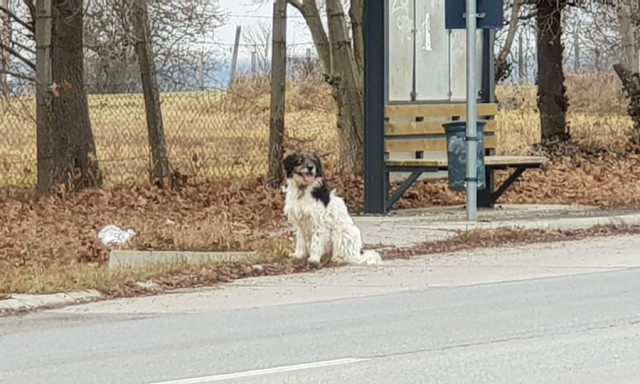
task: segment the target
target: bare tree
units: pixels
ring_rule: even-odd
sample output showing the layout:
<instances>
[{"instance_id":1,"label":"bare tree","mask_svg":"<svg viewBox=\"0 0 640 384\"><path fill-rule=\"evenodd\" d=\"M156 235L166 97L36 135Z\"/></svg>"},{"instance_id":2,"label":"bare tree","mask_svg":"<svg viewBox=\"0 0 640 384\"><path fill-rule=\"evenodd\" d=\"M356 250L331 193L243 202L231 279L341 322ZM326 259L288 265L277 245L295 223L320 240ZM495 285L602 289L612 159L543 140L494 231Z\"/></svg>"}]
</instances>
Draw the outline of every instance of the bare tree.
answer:
<instances>
[{"instance_id":1,"label":"bare tree","mask_svg":"<svg viewBox=\"0 0 640 384\"><path fill-rule=\"evenodd\" d=\"M98 165L96 148L89 115L89 111L84 82L83 41L84 0L53 0L51 55L51 63L52 83L50 87L53 93L51 105L51 127L46 132L46 137L41 142L51 147L51 159L38 159L45 161L47 166L38 170L47 173L39 178L38 192L43 195L61 188L71 191L102 185L102 176Z\"/></svg>"},{"instance_id":2,"label":"bare tree","mask_svg":"<svg viewBox=\"0 0 640 384\"><path fill-rule=\"evenodd\" d=\"M272 33L269 25L261 22L255 26L249 27L245 30L243 38L247 43L255 54L256 62L256 74L261 75L266 75L270 72Z\"/></svg>"},{"instance_id":3,"label":"bare tree","mask_svg":"<svg viewBox=\"0 0 640 384\"><path fill-rule=\"evenodd\" d=\"M638 15L640 5L638 1L626 0L621 0L615 4L615 9L618 20L619 31L622 48L621 62L612 66L620 79L624 90L629 98L628 113L634 123L634 129L631 134L629 141L634 150L638 150L640 146L640 64L639 46L638 41L640 30L640 18Z\"/></svg>"},{"instance_id":4,"label":"bare tree","mask_svg":"<svg viewBox=\"0 0 640 384\"><path fill-rule=\"evenodd\" d=\"M621 0L615 3L615 9L618 20L619 32L623 56L620 64L629 71L638 72L639 63L639 52L638 35L640 27L640 19L638 15L639 9L639 5L638 1L626 0Z\"/></svg>"},{"instance_id":5,"label":"bare tree","mask_svg":"<svg viewBox=\"0 0 640 384\"><path fill-rule=\"evenodd\" d=\"M364 112L363 85L363 59L364 51L362 21L363 23L363 0L349 0L346 5L340 0L324 0L324 11L315 0L287 0L303 17L309 29L321 63L325 73L325 79L331 86L333 90L333 96L338 106L338 120L337 124L340 141L340 164L343 170L359 173L363 171ZM326 28L321 17L322 10L327 16L327 23ZM344 9L347 5L349 9L348 17Z\"/></svg>"},{"instance_id":6,"label":"bare tree","mask_svg":"<svg viewBox=\"0 0 640 384\"><path fill-rule=\"evenodd\" d=\"M218 0L157 0L149 3L149 18L151 37L154 49L154 59L158 73L158 82L161 89L171 90L196 86L198 80L184 74L183 68L191 65L197 58L192 47L202 42L213 41L215 29L226 22L226 17L219 6ZM86 45L89 60L96 83L95 89L102 92L130 92L140 91L133 37L133 28L127 16L129 0L92 0L87 8Z\"/></svg>"},{"instance_id":7,"label":"bare tree","mask_svg":"<svg viewBox=\"0 0 640 384\"><path fill-rule=\"evenodd\" d=\"M38 180L37 193L41 196L63 191L74 191L102 184L102 176L98 165L95 142L90 121L84 81L83 46L84 0L36 0L24 0L14 3L11 9L6 6L0 6L0 12L12 21L11 44L0 43L0 47L11 55L11 70L3 69L4 73L35 85L36 65L34 61L36 50L34 38L37 33L45 37L46 46L38 46L47 53L39 57L47 63L40 66L47 69L47 74L39 74L38 92L43 103L39 104L37 140L38 162ZM35 16L40 16L37 24ZM42 12L38 15L36 7Z\"/></svg>"},{"instance_id":8,"label":"bare tree","mask_svg":"<svg viewBox=\"0 0 640 384\"><path fill-rule=\"evenodd\" d=\"M538 85L537 100L541 122L541 143L546 146L569 140L570 136L566 124L566 115L568 104L564 82L562 33L562 11L566 5L565 0L538 0L536 4L536 18L538 33L537 54L538 72L537 87Z\"/></svg>"},{"instance_id":9,"label":"bare tree","mask_svg":"<svg viewBox=\"0 0 640 384\"><path fill-rule=\"evenodd\" d=\"M505 4L510 14L507 32L504 44L501 48L495 62L495 77L497 82L507 78L511 72L511 64L508 60L509 55L518 29L520 12L521 8L525 1L526 0L513 0L511 4Z\"/></svg>"}]
</instances>

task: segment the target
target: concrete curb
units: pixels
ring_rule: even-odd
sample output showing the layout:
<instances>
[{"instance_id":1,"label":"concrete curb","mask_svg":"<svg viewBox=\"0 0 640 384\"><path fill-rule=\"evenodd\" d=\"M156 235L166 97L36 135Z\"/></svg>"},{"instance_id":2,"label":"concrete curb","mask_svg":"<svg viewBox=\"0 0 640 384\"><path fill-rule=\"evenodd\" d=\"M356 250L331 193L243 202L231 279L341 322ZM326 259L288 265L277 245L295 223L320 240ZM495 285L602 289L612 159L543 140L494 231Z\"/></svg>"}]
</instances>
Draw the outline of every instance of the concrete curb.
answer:
<instances>
[{"instance_id":1,"label":"concrete curb","mask_svg":"<svg viewBox=\"0 0 640 384\"><path fill-rule=\"evenodd\" d=\"M402 247L409 247L424 243L447 240L461 233L479 230L489 230L503 228L510 228L524 230L582 230L597 227L613 227L640 226L640 213L608 214L604 213L599 215L575 217L556 217L549 219L541 218L533 220L503 220L470 222L461 220L435 221L417 216L403 217L399 216L375 217L359 217L355 219L362 232L364 241L366 245L389 244Z\"/></svg>"},{"instance_id":2,"label":"concrete curb","mask_svg":"<svg viewBox=\"0 0 640 384\"><path fill-rule=\"evenodd\" d=\"M111 250L108 264L110 269L123 268L127 268L131 267L136 268L145 267L156 264L162 264L181 263L194 264L210 262L245 262L254 263L258 261L259 257L258 252L194 252L172 251L142 251L120 250Z\"/></svg>"},{"instance_id":3,"label":"concrete curb","mask_svg":"<svg viewBox=\"0 0 640 384\"><path fill-rule=\"evenodd\" d=\"M0 317L28 311L66 306L67 305L84 303L97 300L104 297L98 290L87 290L65 293L37 295L17 294L11 294L9 299L0 300Z\"/></svg>"},{"instance_id":4,"label":"concrete curb","mask_svg":"<svg viewBox=\"0 0 640 384\"><path fill-rule=\"evenodd\" d=\"M525 221L519 220L488 222L479 222L475 223L471 222L449 223L442 225L434 226L434 229L438 229L448 231L462 231L483 230L503 228L510 228L528 230L534 230L538 229L545 230L575 230L588 229L603 226L615 226L619 227L640 225L640 213L636 214L627 214L608 216L575 217L571 218L556 218L549 220L542 219L537 221Z\"/></svg>"},{"instance_id":5,"label":"concrete curb","mask_svg":"<svg viewBox=\"0 0 640 384\"><path fill-rule=\"evenodd\" d=\"M193 264L208 262L248 262L255 263L259 262L259 256L257 252L190 252L168 251L136 251L114 250L110 252L109 268L144 267L156 264L184 263ZM11 294L9 298L0 300L0 317L38 310L56 308L71 305L86 303L104 298L103 294L96 290L90 290L65 293L36 295L20 294ZM147 283L139 283L143 287Z\"/></svg>"}]
</instances>

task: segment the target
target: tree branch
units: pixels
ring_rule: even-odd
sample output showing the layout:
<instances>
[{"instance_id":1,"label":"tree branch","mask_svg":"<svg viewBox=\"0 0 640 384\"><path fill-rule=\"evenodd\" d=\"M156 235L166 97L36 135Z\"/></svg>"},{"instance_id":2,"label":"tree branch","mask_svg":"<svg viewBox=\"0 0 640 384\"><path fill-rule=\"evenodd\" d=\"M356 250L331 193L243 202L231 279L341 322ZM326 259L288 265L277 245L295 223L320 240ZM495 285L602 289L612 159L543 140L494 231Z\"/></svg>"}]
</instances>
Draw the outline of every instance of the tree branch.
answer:
<instances>
[{"instance_id":1,"label":"tree branch","mask_svg":"<svg viewBox=\"0 0 640 384\"><path fill-rule=\"evenodd\" d=\"M0 42L0 49L6 50L8 52L25 63L28 66L35 71L36 69L36 64L31 61L18 52L14 49L6 45L2 42Z\"/></svg>"},{"instance_id":2,"label":"tree branch","mask_svg":"<svg viewBox=\"0 0 640 384\"><path fill-rule=\"evenodd\" d=\"M328 37L321 19L318 7L315 0L304 0L304 4L299 0L287 0L287 2L299 10L305 21L311 33L316 50L326 73L330 72L331 64L331 57Z\"/></svg>"},{"instance_id":3,"label":"tree branch","mask_svg":"<svg viewBox=\"0 0 640 384\"><path fill-rule=\"evenodd\" d=\"M519 20L527 20L535 18L537 15L537 11L533 11L529 13L518 17Z\"/></svg>"},{"instance_id":4,"label":"tree branch","mask_svg":"<svg viewBox=\"0 0 640 384\"><path fill-rule=\"evenodd\" d=\"M305 12L304 5L301 0L288 0L286 1L296 9L304 16Z\"/></svg>"},{"instance_id":5,"label":"tree branch","mask_svg":"<svg viewBox=\"0 0 640 384\"><path fill-rule=\"evenodd\" d=\"M511 51L511 47L513 43L517 30L519 13L524 0L515 0L512 6L509 24L509 27L505 43L500 52L496 60L496 76L497 80L501 80L509 74L510 64L507 63L508 56Z\"/></svg>"},{"instance_id":6,"label":"tree branch","mask_svg":"<svg viewBox=\"0 0 640 384\"><path fill-rule=\"evenodd\" d=\"M19 78L25 80L36 82L36 80L34 76L31 76L18 73L17 72L7 71L0 69L0 74L4 74L9 75L13 77Z\"/></svg>"},{"instance_id":7,"label":"tree branch","mask_svg":"<svg viewBox=\"0 0 640 384\"><path fill-rule=\"evenodd\" d=\"M29 47L14 40L12 43L21 49L22 49L30 53L35 55L36 53L37 52L33 49Z\"/></svg>"},{"instance_id":8,"label":"tree branch","mask_svg":"<svg viewBox=\"0 0 640 384\"><path fill-rule=\"evenodd\" d=\"M21 25L31 32L35 33L35 27L31 24L25 21L20 18L14 13L8 9L2 6L0 6L0 11L1 11L7 14L10 18L14 19L17 23Z\"/></svg>"},{"instance_id":9,"label":"tree branch","mask_svg":"<svg viewBox=\"0 0 640 384\"><path fill-rule=\"evenodd\" d=\"M32 20L33 29L32 32L35 33L36 8L35 3L33 0L32 0L23 0L23 2L28 9Z\"/></svg>"},{"instance_id":10,"label":"tree branch","mask_svg":"<svg viewBox=\"0 0 640 384\"><path fill-rule=\"evenodd\" d=\"M351 31L353 42L354 57L356 62L356 67L358 75L363 75L364 63L364 46L363 23L363 13L364 7L363 0L351 0L349 12L349 16L351 23Z\"/></svg>"}]
</instances>

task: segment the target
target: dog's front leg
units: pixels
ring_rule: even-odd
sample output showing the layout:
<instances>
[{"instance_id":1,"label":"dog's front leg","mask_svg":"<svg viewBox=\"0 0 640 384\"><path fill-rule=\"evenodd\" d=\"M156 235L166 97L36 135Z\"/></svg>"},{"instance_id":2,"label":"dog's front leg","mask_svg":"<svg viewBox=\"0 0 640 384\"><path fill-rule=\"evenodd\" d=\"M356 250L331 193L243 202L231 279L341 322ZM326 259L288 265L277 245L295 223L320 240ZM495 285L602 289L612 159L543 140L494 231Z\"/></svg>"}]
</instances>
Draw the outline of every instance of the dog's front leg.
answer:
<instances>
[{"instance_id":1,"label":"dog's front leg","mask_svg":"<svg viewBox=\"0 0 640 384\"><path fill-rule=\"evenodd\" d=\"M302 229L299 226L296 231L295 252L290 256L294 259L301 259L306 258L309 254L308 244L309 240Z\"/></svg>"},{"instance_id":2,"label":"dog's front leg","mask_svg":"<svg viewBox=\"0 0 640 384\"><path fill-rule=\"evenodd\" d=\"M321 226L315 226L312 234L310 248L310 256L308 262L313 267L319 267L321 263L323 257L327 252L328 248L330 245L330 235L329 231L325 228Z\"/></svg>"}]
</instances>

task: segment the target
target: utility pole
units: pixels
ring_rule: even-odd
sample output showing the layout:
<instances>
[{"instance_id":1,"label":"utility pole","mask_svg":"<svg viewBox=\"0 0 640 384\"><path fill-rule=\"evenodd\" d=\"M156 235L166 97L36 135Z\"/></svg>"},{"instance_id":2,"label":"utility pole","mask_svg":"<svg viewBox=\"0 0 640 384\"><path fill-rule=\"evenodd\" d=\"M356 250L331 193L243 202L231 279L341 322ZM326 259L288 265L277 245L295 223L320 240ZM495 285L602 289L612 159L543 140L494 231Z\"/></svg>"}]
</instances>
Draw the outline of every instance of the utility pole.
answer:
<instances>
[{"instance_id":1,"label":"utility pole","mask_svg":"<svg viewBox=\"0 0 640 384\"><path fill-rule=\"evenodd\" d=\"M236 33L233 52L231 67L230 72L230 78L228 87L231 88L235 80L236 71L237 65L237 61L239 48L241 32L241 27L239 24L236 29Z\"/></svg>"},{"instance_id":2,"label":"utility pole","mask_svg":"<svg viewBox=\"0 0 640 384\"><path fill-rule=\"evenodd\" d=\"M271 82L271 100L270 123L269 152L269 170L268 174L271 182L279 184L284 180L284 175L282 167L282 161L284 153L285 109L286 67L287 62L286 51L286 29L287 23L286 14L287 4L286 0L275 0L273 7L272 59Z\"/></svg>"}]
</instances>

